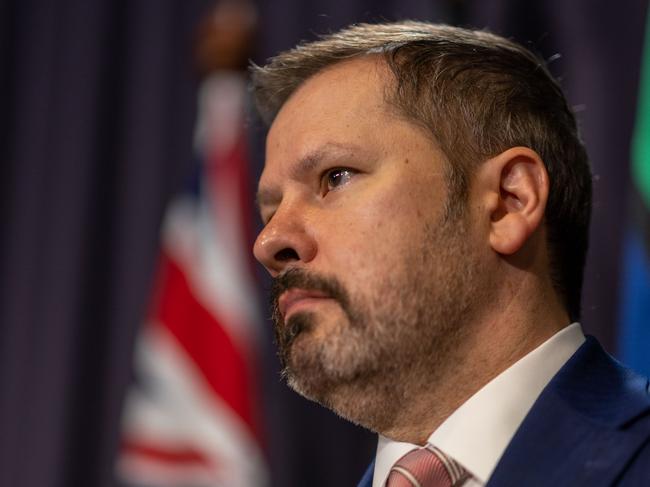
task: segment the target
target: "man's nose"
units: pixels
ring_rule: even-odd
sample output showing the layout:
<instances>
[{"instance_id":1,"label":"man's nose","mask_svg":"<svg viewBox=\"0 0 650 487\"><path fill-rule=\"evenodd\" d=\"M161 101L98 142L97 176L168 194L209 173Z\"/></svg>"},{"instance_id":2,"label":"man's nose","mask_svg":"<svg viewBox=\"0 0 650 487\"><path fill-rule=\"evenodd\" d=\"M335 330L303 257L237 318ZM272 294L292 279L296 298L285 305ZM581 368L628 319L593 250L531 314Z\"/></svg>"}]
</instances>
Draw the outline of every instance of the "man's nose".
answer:
<instances>
[{"instance_id":1,"label":"man's nose","mask_svg":"<svg viewBox=\"0 0 650 487\"><path fill-rule=\"evenodd\" d=\"M307 263L315 257L317 250L316 242L313 236L309 233L304 220L294 211L278 209L270 221L259 234L255 242L253 251L256 258L269 272L272 276L276 276L284 270L288 265L296 263Z\"/></svg>"}]
</instances>

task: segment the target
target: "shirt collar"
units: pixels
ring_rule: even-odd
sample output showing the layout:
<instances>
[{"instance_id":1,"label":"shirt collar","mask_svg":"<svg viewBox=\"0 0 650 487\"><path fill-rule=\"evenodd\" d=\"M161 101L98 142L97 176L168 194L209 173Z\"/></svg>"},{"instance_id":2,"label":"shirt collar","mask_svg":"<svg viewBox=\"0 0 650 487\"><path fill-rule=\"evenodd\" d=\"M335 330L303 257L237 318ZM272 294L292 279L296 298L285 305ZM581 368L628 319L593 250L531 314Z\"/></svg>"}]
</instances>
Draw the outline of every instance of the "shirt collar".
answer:
<instances>
[{"instance_id":1,"label":"shirt collar","mask_svg":"<svg viewBox=\"0 0 650 487\"><path fill-rule=\"evenodd\" d=\"M507 446L532 406L550 380L586 339L578 322L574 323L559 332L511 366L483 387L446 419L431 435L428 441L458 462L483 484L487 482ZM373 487L383 486L394 463L402 456L419 446L408 443L394 441L379 435L373 482Z\"/></svg>"}]
</instances>

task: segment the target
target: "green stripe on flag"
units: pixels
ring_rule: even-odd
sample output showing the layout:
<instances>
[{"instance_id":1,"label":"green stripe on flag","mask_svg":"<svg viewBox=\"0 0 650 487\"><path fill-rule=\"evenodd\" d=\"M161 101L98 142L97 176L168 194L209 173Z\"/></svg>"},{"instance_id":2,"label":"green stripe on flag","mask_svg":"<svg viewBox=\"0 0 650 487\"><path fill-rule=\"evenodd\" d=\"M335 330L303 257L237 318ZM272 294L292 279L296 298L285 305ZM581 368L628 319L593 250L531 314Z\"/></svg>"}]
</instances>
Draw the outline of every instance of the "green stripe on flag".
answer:
<instances>
[{"instance_id":1,"label":"green stripe on flag","mask_svg":"<svg viewBox=\"0 0 650 487\"><path fill-rule=\"evenodd\" d=\"M632 147L632 174L636 188L640 194L646 209L650 209L650 14L648 17L641 67L641 73L639 91L638 111L635 130Z\"/></svg>"}]
</instances>

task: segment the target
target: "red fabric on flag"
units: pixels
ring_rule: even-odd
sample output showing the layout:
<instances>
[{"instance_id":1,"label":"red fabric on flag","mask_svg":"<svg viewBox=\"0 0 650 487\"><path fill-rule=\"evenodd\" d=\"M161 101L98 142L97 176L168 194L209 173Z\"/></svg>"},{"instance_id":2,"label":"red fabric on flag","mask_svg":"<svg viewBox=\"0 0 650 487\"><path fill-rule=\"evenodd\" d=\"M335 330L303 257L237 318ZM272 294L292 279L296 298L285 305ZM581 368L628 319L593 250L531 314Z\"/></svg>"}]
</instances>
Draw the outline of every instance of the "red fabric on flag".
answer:
<instances>
[{"instance_id":1,"label":"red fabric on flag","mask_svg":"<svg viewBox=\"0 0 650 487\"><path fill-rule=\"evenodd\" d=\"M190 448L164 449L156 444L146 444L141 442L129 441L124 441L121 448L127 453L143 457L148 457L164 463L173 463L206 465L212 463L204 455L197 451Z\"/></svg>"},{"instance_id":2,"label":"red fabric on flag","mask_svg":"<svg viewBox=\"0 0 650 487\"><path fill-rule=\"evenodd\" d=\"M158 290L153 315L154 321L163 325L171 332L192 359L215 394L228 404L242 419L257 437L259 430L256 419L252 413L251 396L253 392L251 367L252 357L247 357L233 342L230 336L224 330L217 317L210 313L197 299L190 286L184 271L163 251L159 265Z\"/></svg>"}]
</instances>

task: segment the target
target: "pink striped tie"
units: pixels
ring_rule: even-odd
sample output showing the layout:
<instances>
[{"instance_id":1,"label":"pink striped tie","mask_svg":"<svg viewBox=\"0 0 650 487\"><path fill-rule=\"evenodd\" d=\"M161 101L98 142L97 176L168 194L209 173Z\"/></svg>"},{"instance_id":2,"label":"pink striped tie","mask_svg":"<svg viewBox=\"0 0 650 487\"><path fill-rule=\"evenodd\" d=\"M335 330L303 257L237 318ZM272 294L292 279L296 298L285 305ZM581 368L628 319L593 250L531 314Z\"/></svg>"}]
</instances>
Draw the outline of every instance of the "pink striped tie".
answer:
<instances>
[{"instance_id":1,"label":"pink striped tie","mask_svg":"<svg viewBox=\"0 0 650 487\"><path fill-rule=\"evenodd\" d=\"M447 457L439 450L428 443L425 447L414 450L401 457L393 466L386 482L386 487L452 487L461 485L471 476L458 463Z\"/></svg>"}]
</instances>

